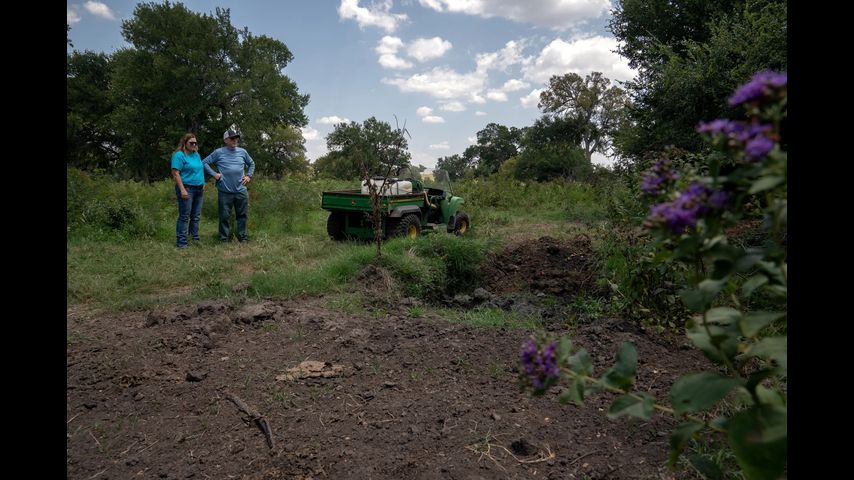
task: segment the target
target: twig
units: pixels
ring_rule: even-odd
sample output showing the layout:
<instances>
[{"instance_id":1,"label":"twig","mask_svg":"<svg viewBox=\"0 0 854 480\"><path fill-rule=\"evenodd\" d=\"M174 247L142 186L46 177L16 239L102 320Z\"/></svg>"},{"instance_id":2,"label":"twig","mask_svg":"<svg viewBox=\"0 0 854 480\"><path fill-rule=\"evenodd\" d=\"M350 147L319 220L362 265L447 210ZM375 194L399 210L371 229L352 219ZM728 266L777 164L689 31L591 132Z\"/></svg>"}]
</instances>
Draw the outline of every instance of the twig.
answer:
<instances>
[{"instance_id":1,"label":"twig","mask_svg":"<svg viewBox=\"0 0 854 480\"><path fill-rule=\"evenodd\" d=\"M153 443L145 447L137 452L138 453L140 453L150 448L154 445L159 442L159 440L155 440Z\"/></svg>"},{"instance_id":2,"label":"twig","mask_svg":"<svg viewBox=\"0 0 854 480\"><path fill-rule=\"evenodd\" d=\"M86 480L91 480L102 474L108 470L106 469L103 470L93 475Z\"/></svg>"},{"instance_id":3,"label":"twig","mask_svg":"<svg viewBox=\"0 0 854 480\"><path fill-rule=\"evenodd\" d=\"M594 451L590 452L589 452L578 457L567 464L567 466L573 465L573 464L586 457L593 454L598 453Z\"/></svg>"},{"instance_id":4,"label":"twig","mask_svg":"<svg viewBox=\"0 0 854 480\"><path fill-rule=\"evenodd\" d=\"M265 418L253 408L248 405L238 397L230 392L226 392L225 396L230 400L242 411L251 417L251 418L265 435L270 450L274 448L274 442L271 428Z\"/></svg>"},{"instance_id":5,"label":"twig","mask_svg":"<svg viewBox=\"0 0 854 480\"><path fill-rule=\"evenodd\" d=\"M131 448L133 446L138 443L138 440L136 440L127 447L127 449L126 449L119 454L122 455L123 455L127 453Z\"/></svg>"},{"instance_id":6,"label":"twig","mask_svg":"<svg viewBox=\"0 0 854 480\"><path fill-rule=\"evenodd\" d=\"M97 444L99 448L102 448L102 446L101 444L96 437L92 434L91 430L88 431L88 432L93 439Z\"/></svg>"},{"instance_id":7,"label":"twig","mask_svg":"<svg viewBox=\"0 0 854 480\"><path fill-rule=\"evenodd\" d=\"M84 412L79 412L79 413L75 415L70 419L67 421L67 425L68 424L83 413Z\"/></svg>"}]
</instances>

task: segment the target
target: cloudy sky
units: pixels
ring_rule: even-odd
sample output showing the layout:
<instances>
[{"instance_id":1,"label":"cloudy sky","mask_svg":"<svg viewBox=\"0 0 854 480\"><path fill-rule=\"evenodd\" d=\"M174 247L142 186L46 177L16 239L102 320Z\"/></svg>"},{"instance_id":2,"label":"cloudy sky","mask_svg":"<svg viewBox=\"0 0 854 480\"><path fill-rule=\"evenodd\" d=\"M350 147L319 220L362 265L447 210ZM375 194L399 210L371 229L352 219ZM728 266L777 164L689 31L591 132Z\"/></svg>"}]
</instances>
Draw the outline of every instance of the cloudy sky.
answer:
<instances>
[{"instance_id":1,"label":"cloudy sky","mask_svg":"<svg viewBox=\"0 0 854 480\"><path fill-rule=\"evenodd\" d=\"M284 42L295 56L284 72L312 99L305 110L310 122L303 130L310 161L326 152L325 137L339 121L361 122L372 116L395 126L395 115L410 133L409 145L413 163L433 167L439 157L460 153L475 140L475 134L490 122L519 127L529 126L541 115L537 107L538 96L552 75L574 72L582 76L598 70L611 80L624 81L635 76L625 59L613 52L618 44L607 29L611 0L246 0L226 3L219 0L189 0L181 3L198 13L212 13L216 7L230 8L232 24L239 28L246 27L255 35L266 35ZM67 22L72 26L70 37L75 49L111 53L128 45L121 36L121 20L131 18L137 1L126 0L68 1ZM596 154L593 162L607 164L609 160Z\"/></svg>"}]
</instances>

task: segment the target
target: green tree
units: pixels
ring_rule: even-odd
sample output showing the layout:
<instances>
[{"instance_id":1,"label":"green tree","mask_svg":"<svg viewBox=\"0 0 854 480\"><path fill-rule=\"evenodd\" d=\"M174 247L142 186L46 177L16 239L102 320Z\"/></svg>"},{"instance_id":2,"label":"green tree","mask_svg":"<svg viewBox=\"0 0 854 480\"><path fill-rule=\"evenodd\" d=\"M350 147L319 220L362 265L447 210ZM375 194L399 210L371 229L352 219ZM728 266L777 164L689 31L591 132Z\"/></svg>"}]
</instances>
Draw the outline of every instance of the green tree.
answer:
<instances>
[{"instance_id":1,"label":"green tree","mask_svg":"<svg viewBox=\"0 0 854 480\"><path fill-rule=\"evenodd\" d=\"M304 139L301 132L298 128L288 125L278 125L261 139L261 151L265 153L265 161L258 163L257 171L264 176L280 179L285 175L306 173L310 172L310 165L305 156Z\"/></svg>"},{"instance_id":2,"label":"green tree","mask_svg":"<svg viewBox=\"0 0 854 480\"><path fill-rule=\"evenodd\" d=\"M787 66L787 3L783 0L751 0L708 2L698 0L654 1L620 0L609 27L621 44L620 51L639 72L638 77L625 85L632 101L627 113L629 119L624 130L619 133L615 145L622 155L637 159L649 150L659 150L668 145L694 150L707 148L694 128L703 119L736 115L736 111L726 103L729 93L759 69L785 70Z\"/></svg>"},{"instance_id":3,"label":"green tree","mask_svg":"<svg viewBox=\"0 0 854 480\"><path fill-rule=\"evenodd\" d=\"M571 119L582 127L580 143L589 164L594 152L606 154L610 151L613 136L618 130L622 122L626 100L626 93L618 87L610 86L610 80L598 72L594 72L583 79L575 72L549 78L549 87L541 93L538 106L544 113Z\"/></svg>"},{"instance_id":4,"label":"green tree","mask_svg":"<svg viewBox=\"0 0 854 480\"><path fill-rule=\"evenodd\" d=\"M250 150L259 167L281 155L282 143L265 141L279 135L279 128L303 126L308 122L303 112L309 96L299 94L296 85L281 72L294 57L282 42L265 36L253 36L247 29L237 30L231 23L229 10L217 8L213 15L194 13L180 3L167 3L145 3L137 5L132 18L122 22L123 37L134 47L120 50L113 55L114 71L110 95L115 107L110 120L122 142L121 166L125 174L137 178L151 180L166 177L169 169L168 157L181 133L191 131L197 134L203 154L221 146L221 132L235 124L240 129L244 146ZM286 142L298 151L289 154L292 158L305 150L302 144Z\"/></svg>"},{"instance_id":5,"label":"green tree","mask_svg":"<svg viewBox=\"0 0 854 480\"><path fill-rule=\"evenodd\" d=\"M408 151L408 144L404 136L404 131L399 129L393 130L388 123L371 117L360 124L354 121L337 124L326 137L328 149L339 154L320 161L316 168L332 167L322 175L345 179L362 176L360 161L364 161L365 165L372 174L384 173L388 170L409 165L411 155Z\"/></svg>"},{"instance_id":6,"label":"green tree","mask_svg":"<svg viewBox=\"0 0 854 480\"><path fill-rule=\"evenodd\" d=\"M314 171L317 176L321 178L330 178L348 180L355 180L359 178L361 174L353 164L350 158L340 151L333 150L317 158L313 164Z\"/></svg>"},{"instance_id":7,"label":"green tree","mask_svg":"<svg viewBox=\"0 0 854 480\"><path fill-rule=\"evenodd\" d=\"M584 123L574 118L556 118L545 116L526 129L521 141L521 152L516 158L514 165L514 176L520 180L529 180L545 181L560 178L579 180L585 178L593 169L579 145L585 128Z\"/></svg>"},{"instance_id":8,"label":"green tree","mask_svg":"<svg viewBox=\"0 0 854 480\"><path fill-rule=\"evenodd\" d=\"M471 171L472 167L465 157L459 154L455 154L451 156L446 156L438 159L437 162L436 168L447 171L451 180L457 180L463 178L467 171Z\"/></svg>"},{"instance_id":9,"label":"green tree","mask_svg":"<svg viewBox=\"0 0 854 480\"><path fill-rule=\"evenodd\" d=\"M67 55L66 101L67 111L67 132L66 151L67 165L87 170L100 169L107 170L116 164L121 147L121 143L114 132L108 119L114 107L109 95L111 83L112 64L109 56L89 51L81 52L75 51Z\"/></svg>"},{"instance_id":10,"label":"green tree","mask_svg":"<svg viewBox=\"0 0 854 480\"><path fill-rule=\"evenodd\" d=\"M468 147L462 155L467 165L473 165L478 176L486 176L497 172L505 161L518 154L519 143L523 132L515 127L508 127L495 123L489 123L481 130L476 133L477 143Z\"/></svg>"}]
</instances>

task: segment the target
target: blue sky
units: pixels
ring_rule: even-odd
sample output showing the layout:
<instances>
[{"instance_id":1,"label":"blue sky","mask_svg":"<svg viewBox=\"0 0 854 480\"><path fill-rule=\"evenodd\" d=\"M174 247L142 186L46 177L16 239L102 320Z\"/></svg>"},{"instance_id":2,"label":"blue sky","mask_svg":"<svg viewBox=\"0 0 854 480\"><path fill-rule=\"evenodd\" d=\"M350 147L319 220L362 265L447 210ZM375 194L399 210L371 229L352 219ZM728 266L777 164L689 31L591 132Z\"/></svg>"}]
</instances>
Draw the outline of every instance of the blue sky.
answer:
<instances>
[{"instance_id":1,"label":"blue sky","mask_svg":"<svg viewBox=\"0 0 854 480\"><path fill-rule=\"evenodd\" d=\"M361 122L372 116L395 126L395 115L410 133L409 146L413 163L433 167L439 157L461 153L474 142L476 133L491 122L518 127L530 126L540 115L536 103L550 76L573 72L583 76L598 70L612 80L629 80L635 75L625 59L612 52L618 44L607 29L612 3L608 0L246 0L230 3L213 0L189 0L181 3L197 13L212 13L216 7L229 8L233 26L280 40L293 52L294 60L284 71L311 100L305 110L310 122L303 130L308 158L312 161L326 152L325 138L338 120ZM71 27L70 37L75 49L110 53L129 46L121 36L121 20L131 18L137 1L125 0L67 1L67 20ZM610 164L609 159L597 154L593 163Z\"/></svg>"}]
</instances>

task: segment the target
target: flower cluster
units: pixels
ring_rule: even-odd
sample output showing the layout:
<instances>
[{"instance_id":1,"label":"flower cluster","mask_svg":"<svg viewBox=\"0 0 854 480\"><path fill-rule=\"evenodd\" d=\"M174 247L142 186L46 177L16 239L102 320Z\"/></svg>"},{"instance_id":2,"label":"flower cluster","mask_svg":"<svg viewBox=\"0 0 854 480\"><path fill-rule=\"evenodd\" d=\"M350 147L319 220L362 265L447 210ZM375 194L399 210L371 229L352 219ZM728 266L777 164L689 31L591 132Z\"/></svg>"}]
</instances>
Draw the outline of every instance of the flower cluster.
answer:
<instances>
[{"instance_id":1,"label":"flower cluster","mask_svg":"<svg viewBox=\"0 0 854 480\"><path fill-rule=\"evenodd\" d=\"M546 389L548 386L559 378L560 374L556 352L556 341L552 341L546 345L545 349L539 350L533 339L529 339L523 346L521 354L521 361L525 376L524 380L536 390L539 391Z\"/></svg>"},{"instance_id":2,"label":"flower cluster","mask_svg":"<svg viewBox=\"0 0 854 480\"><path fill-rule=\"evenodd\" d=\"M739 87L729 99L729 105L734 106L752 102L761 102L765 100L771 100L786 94L787 82L787 72L780 73L771 71L760 71L755 74L749 82Z\"/></svg>"},{"instance_id":3,"label":"flower cluster","mask_svg":"<svg viewBox=\"0 0 854 480\"><path fill-rule=\"evenodd\" d=\"M674 234L682 234L686 228L695 226L699 218L706 216L715 211L721 210L725 206L728 196L725 192L714 190L699 182L694 182L674 200L653 206L647 220L647 225L652 227L663 226Z\"/></svg>"},{"instance_id":4,"label":"flower cluster","mask_svg":"<svg viewBox=\"0 0 854 480\"><path fill-rule=\"evenodd\" d=\"M763 159L772 150L775 143L772 125L756 123L752 124L744 122L718 119L710 122L700 122L696 129L698 133L709 135L713 140L724 139L726 146L736 151L744 151L747 162L754 162Z\"/></svg>"},{"instance_id":5,"label":"flower cluster","mask_svg":"<svg viewBox=\"0 0 854 480\"><path fill-rule=\"evenodd\" d=\"M647 176L644 177L641 182L641 188L643 192L651 196L659 196L666 192L668 187L672 185L679 179L679 175L672 165L672 161L666 157L657 161L652 168Z\"/></svg>"}]
</instances>

